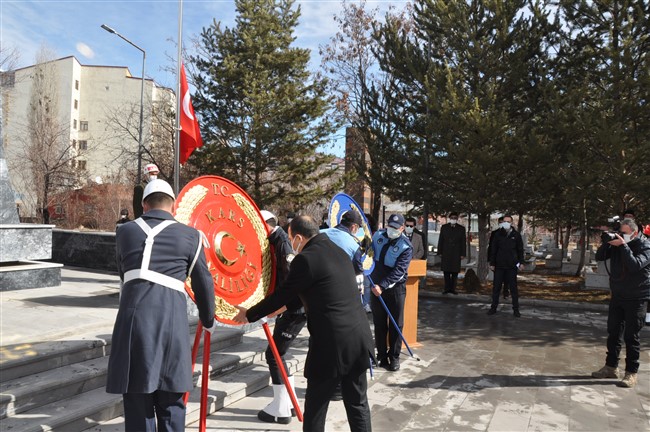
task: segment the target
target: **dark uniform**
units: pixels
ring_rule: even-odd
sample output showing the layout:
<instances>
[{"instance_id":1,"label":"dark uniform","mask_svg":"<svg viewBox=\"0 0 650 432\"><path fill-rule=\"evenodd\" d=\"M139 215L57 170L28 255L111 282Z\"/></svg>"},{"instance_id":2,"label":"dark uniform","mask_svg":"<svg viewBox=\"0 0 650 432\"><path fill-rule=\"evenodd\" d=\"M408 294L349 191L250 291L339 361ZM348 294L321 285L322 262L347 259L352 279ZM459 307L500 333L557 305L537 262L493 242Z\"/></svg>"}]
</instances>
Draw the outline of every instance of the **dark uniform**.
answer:
<instances>
[{"instance_id":1,"label":"dark uniform","mask_svg":"<svg viewBox=\"0 0 650 432\"><path fill-rule=\"evenodd\" d=\"M412 258L413 248L408 240L403 234L395 239L390 239L387 235L386 230L379 230L373 235L372 244L374 255L375 265L370 277L373 283L380 286L382 290L381 297L401 330L403 329L404 313L404 306L406 294L406 284L408 267ZM371 295L371 304L375 334L375 342L377 350L377 358L381 366L393 365L393 370L398 370L402 341L398 332L390 322L386 312L377 296Z\"/></svg>"},{"instance_id":2,"label":"dark uniform","mask_svg":"<svg viewBox=\"0 0 650 432\"><path fill-rule=\"evenodd\" d=\"M464 226L457 224L446 223L441 228L437 250L437 254L441 256L441 270L443 271L445 284L444 293L455 293L458 274L461 269L461 257L466 256L466 231Z\"/></svg>"},{"instance_id":3,"label":"dark uniform","mask_svg":"<svg viewBox=\"0 0 650 432\"><path fill-rule=\"evenodd\" d=\"M302 303L297 297L287 305L287 310L277 317L274 328L273 336L276 346L284 364L285 370L288 370L284 357L291 344L304 327L307 320ZM293 253L293 251L287 234L281 227L277 227L269 237L269 241L275 251L276 263L276 287L280 290L287 289L282 286L289 272L289 262L286 258ZM265 353L266 359L270 372L273 384L277 385L282 384L281 374L269 345Z\"/></svg>"},{"instance_id":4,"label":"dark uniform","mask_svg":"<svg viewBox=\"0 0 650 432\"><path fill-rule=\"evenodd\" d=\"M490 265L494 267L494 275L491 310L492 312L498 308L501 285L505 282L509 288L512 298L512 305L516 315L519 311L518 292L517 281L518 265L524 264L524 256L523 241L521 235L517 231L511 228L508 232L501 227L494 235L491 242L489 259Z\"/></svg>"},{"instance_id":5,"label":"dark uniform","mask_svg":"<svg viewBox=\"0 0 650 432\"><path fill-rule=\"evenodd\" d=\"M207 267L200 234L197 230L175 221L171 214L162 210L151 210L140 218L122 225L116 234L116 255L119 274L122 281L119 309L113 332L106 387L107 393L124 394L125 426L126 431L156 431L155 417L158 417L158 430L184 431L185 419L185 407L182 400L183 393L193 389L189 328L186 307L186 294L183 287L185 279L190 275L201 322L207 329L213 326L215 307L213 281Z\"/></svg>"},{"instance_id":6,"label":"dark uniform","mask_svg":"<svg viewBox=\"0 0 650 432\"><path fill-rule=\"evenodd\" d=\"M323 234L318 234L309 241L293 261L283 290L279 290L248 310L246 316L250 322L254 322L274 311L299 296L306 309L310 335L309 346L304 372L307 382L303 430L316 432L324 430L328 404L339 380L351 432L371 431L370 415L367 397L367 382L366 373L372 353L372 337L369 325L358 297L354 271L349 256Z\"/></svg>"}]
</instances>

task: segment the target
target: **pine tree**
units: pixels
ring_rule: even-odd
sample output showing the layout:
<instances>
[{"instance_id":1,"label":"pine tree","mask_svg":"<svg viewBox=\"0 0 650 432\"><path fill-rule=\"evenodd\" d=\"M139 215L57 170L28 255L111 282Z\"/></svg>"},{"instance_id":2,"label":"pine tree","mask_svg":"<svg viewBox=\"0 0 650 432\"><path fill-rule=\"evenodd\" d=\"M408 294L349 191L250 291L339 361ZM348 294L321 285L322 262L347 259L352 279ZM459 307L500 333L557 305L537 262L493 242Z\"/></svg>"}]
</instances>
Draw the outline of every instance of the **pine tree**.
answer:
<instances>
[{"instance_id":1,"label":"pine tree","mask_svg":"<svg viewBox=\"0 0 650 432\"><path fill-rule=\"evenodd\" d=\"M197 71L193 78L198 91L193 100L199 116L205 144L192 159L202 173L220 175L230 179L246 190L260 207L275 206L284 209L295 209L331 192L323 189L317 182L331 175L334 170L324 166L332 159L316 150L327 142L336 127L326 116L332 103L326 92L326 81L308 71L310 51L292 46L295 39L294 32L300 16L300 8L293 9L292 0L236 0L237 17L235 27L222 29L216 20L200 34L200 54L191 58Z\"/></svg>"}]
</instances>

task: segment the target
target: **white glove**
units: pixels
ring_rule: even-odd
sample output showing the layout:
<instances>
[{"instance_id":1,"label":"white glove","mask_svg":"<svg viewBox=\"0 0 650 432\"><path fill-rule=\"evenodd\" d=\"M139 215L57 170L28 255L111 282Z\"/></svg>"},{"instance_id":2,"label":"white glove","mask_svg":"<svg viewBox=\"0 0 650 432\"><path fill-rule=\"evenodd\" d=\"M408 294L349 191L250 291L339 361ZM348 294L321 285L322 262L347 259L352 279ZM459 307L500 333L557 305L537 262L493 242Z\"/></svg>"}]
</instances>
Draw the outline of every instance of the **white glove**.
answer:
<instances>
[{"instance_id":1,"label":"white glove","mask_svg":"<svg viewBox=\"0 0 650 432\"><path fill-rule=\"evenodd\" d=\"M364 291L364 275L362 274L358 275L356 275L356 278L357 286L361 295Z\"/></svg>"},{"instance_id":2,"label":"white glove","mask_svg":"<svg viewBox=\"0 0 650 432\"><path fill-rule=\"evenodd\" d=\"M208 332L213 335L217 328L217 323L218 323L216 319L213 320L213 324L212 326L208 328L209 327L204 327L204 331Z\"/></svg>"}]
</instances>

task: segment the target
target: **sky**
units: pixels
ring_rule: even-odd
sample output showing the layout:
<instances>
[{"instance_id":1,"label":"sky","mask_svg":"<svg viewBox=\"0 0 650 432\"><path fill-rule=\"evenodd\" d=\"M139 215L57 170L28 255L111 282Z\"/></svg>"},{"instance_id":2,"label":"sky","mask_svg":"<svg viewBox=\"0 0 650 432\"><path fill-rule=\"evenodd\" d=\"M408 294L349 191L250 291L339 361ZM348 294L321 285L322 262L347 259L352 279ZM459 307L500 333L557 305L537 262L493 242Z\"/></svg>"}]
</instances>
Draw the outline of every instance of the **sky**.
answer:
<instances>
[{"instance_id":1,"label":"sky","mask_svg":"<svg viewBox=\"0 0 650 432\"><path fill-rule=\"evenodd\" d=\"M101 1L81 0L0 0L0 42L4 51L16 48L20 55L17 68L34 64L36 54L42 45L46 45L59 58L73 55L83 65L127 66L134 76L141 77L142 53L115 35L104 30L99 26L106 24L146 51L145 77L154 79L158 84L176 89L174 73L164 69L176 70L179 0L105 0ZM295 3L301 7L301 16L295 32L296 46L311 49L310 69L315 70L321 65L317 47L327 44L338 30L333 17L342 11L342 3L338 0L302 0ZM234 0L183 0L183 43L186 49L191 46L191 39L198 37L203 27L211 25L213 20L220 21L224 27L234 27L235 9ZM391 5L402 8L406 0L367 1L367 9L377 8L384 12Z\"/></svg>"}]
</instances>

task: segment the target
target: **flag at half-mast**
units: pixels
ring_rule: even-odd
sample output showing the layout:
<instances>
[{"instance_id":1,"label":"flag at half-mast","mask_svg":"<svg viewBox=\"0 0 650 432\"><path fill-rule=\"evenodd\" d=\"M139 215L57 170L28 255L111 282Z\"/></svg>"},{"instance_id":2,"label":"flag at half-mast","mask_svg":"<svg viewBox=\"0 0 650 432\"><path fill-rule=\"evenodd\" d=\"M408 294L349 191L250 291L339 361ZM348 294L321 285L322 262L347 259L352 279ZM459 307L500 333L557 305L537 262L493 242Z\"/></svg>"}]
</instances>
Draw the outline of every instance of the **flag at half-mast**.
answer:
<instances>
[{"instance_id":1,"label":"flag at half-mast","mask_svg":"<svg viewBox=\"0 0 650 432\"><path fill-rule=\"evenodd\" d=\"M184 164L195 149L201 147L203 143L201 137L198 121L195 115L190 96L184 65L183 63L181 66L181 76L180 85L182 97L180 121L180 146L179 158L180 164Z\"/></svg>"}]
</instances>

